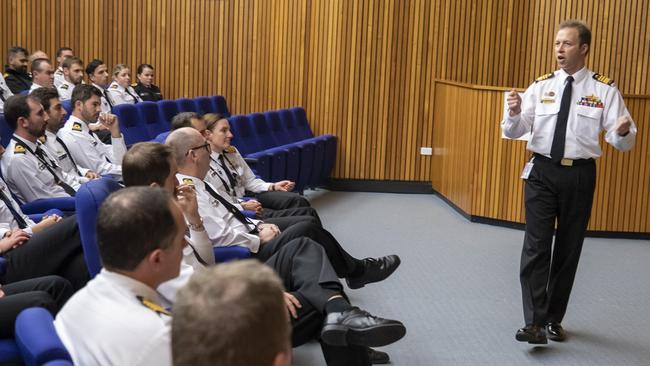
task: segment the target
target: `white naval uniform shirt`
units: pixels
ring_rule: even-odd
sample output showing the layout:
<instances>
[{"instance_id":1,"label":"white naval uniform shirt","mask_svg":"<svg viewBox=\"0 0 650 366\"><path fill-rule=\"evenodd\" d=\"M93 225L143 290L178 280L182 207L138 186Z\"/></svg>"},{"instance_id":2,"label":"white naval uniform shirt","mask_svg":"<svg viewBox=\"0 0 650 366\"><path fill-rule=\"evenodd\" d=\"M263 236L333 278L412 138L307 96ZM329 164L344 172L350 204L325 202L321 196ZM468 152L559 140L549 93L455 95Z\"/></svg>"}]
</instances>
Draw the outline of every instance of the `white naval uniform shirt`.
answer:
<instances>
[{"instance_id":1,"label":"white naval uniform shirt","mask_svg":"<svg viewBox=\"0 0 650 366\"><path fill-rule=\"evenodd\" d=\"M629 150L634 146L637 129L633 122L629 134L625 136L618 135L614 128L619 117L630 115L617 88L594 79L594 73L585 67L573 75L571 106L567 123L564 159L583 159L600 157L599 134L602 129L606 131L605 140L617 149L623 151ZM517 138L528 132L533 132L526 148L533 152L549 157L561 101L566 79L569 75L562 69L554 72L552 77L533 83L526 91L522 100L522 113L513 117L507 116L501 123L502 132L509 138Z\"/></svg>"},{"instance_id":2,"label":"white naval uniform shirt","mask_svg":"<svg viewBox=\"0 0 650 366\"><path fill-rule=\"evenodd\" d=\"M58 88L58 86L62 84L65 80L65 78L62 67L58 67L55 71L54 76L54 83L53 81L54 87Z\"/></svg>"},{"instance_id":3,"label":"white naval uniform shirt","mask_svg":"<svg viewBox=\"0 0 650 366\"><path fill-rule=\"evenodd\" d=\"M67 174L76 177L81 184L90 180L84 176L89 170L89 169L76 165L72 160L61 143L57 139L57 135L47 129L45 132L45 141L42 145L50 155L54 157L59 165ZM79 174L77 171L78 168Z\"/></svg>"},{"instance_id":4,"label":"white naval uniform shirt","mask_svg":"<svg viewBox=\"0 0 650 366\"><path fill-rule=\"evenodd\" d=\"M3 75L0 72L0 94L3 96L0 99L0 113L4 113L4 102L2 99L3 98L5 100L12 96L13 96L13 94L7 85Z\"/></svg>"},{"instance_id":5,"label":"white naval uniform shirt","mask_svg":"<svg viewBox=\"0 0 650 366\"><path fill-rule=\"evenodd\" d=\"M11 230L15 230L20 228L12 213L2 200L0 200L0 237L4 237L7 232ZM36 224L26 215L22 211L16 201L12 199L11 193L4 181L5 180L0 179L0 189L8 199L17 213L23 218L28 226L27 228L22 229L23 230L31 235L32 231L31 226Z\"/></svg>"},{"instance_id":6,"label":"white naval uniform shirt","mask_svg":"<svg viewBox=\"0 0 650 366\"><path fill-rule=\"evenodd\" d=\"M57 91L59 95L59 99L62 101L70 100L71 98L72 93L75 87L75 84L73 84L64 79L57 87Z\"/></svg>"},{"instance_id":7,"label":"white naval uniform shirt","mask_svg":"<svg viewBox=\"0 0 650 366\"><path fill-rule=\"evenodd\" d=\"M35 90L39 88L40 88L44 87L40 85L35 83L32 83L32 84L30 88L28 93L30 94Z\"/></svg>"},{"instance_id":8,"label":"white naval uniform shirt","mask_svg":"<svg viewBox=\"0 0 650 366\"><path fill-rule=\"evenodd\" d=\"M8 146L6 151L1 160L2 169L6 181L10 188L23 203L31 202L38 199L60 197L71 197L61 186L56 183L53 175L35 154L30 153L27 149L17 144L15 139L19 139L25 145L35 153L36 149L40 142L34 143L14 135ZM81 183L78 180L64 172L56 162L55 158L49 155L45 149L43 149L46 156L46 162L57 175L63 181L72 187L75 191L79 189Z\"/></svg>"},{"instance_id":9,"label":"white naval uniform shirt","mask_svg":"<svg viewBox=\"0 0 650 366\"><path fill-rule=\"evenodd\" d=\"M213 151L210 156L211 160L210 167L211 168L206 177L207 181L226 197L231 197L231 201L235 202L243 197L246 190L257 193L267 191L274 183L268 183L261 179L257 178L239 152L233 146L234 152L224 153L224 161L226 168L230 170L235 179L236 183L235 187L230 187L230 182L224 169L219 161L220 153ZM225 181L228 186L224 186Z\"/></svg>"},{"instance_id":10,"label":"white naval uniform shirt","mask_svg":"<svg viewBox=\"0 0 650 366\"><path fill-rule=\"evenodd\" d=\"M206 191L204 182L197 178L181 174L177 174L177 179L182 183L194 185L197 193L197 198L199 213L203 219L204 225L213 246L243 246L248 248L254 253L258 252L260 245L260 240L257 235L249 233L249 229L232 215L219 201L214 198ZM259 222L258 220L250 219L255 225Z\"/></svg>"},{"instance_id":11,"label":"white naval uniform shirt","mask_svg":"<svg viewBox=\"0 0 650 366\"><path fill-rule=\"evenodd\" d=\"M101 108L102 112L109 113L111 112L111 107L109 103L106 98L107 91L100 86L94 83L91 84L98 89L102 93L101 102Z\"/></svg>"},{"instance_id":12,"label":"white naval uniform shirt","mask_svg":"<svg viewBox=\"0 0 650 366\"><path fill-rule=\"evenodd\" d=\"M116 179L121 179L122 169L121 165L122 159L127 150L123 137L117 138L112 138L112 145L107 145L101 142L95 134L90 134L87 124L75 116L71 116L62 129L57 132L70 151L73 158L77 164L92 170L101 175L113 175Z\"/></svg>"},{"instance_id":13,"label":"white naval uniform shirt","mask_svg":"<svg viewBox=\"0 0 650 366\"><path fill-rule=\"evenodd\" d=\"M128 94L126 89L118 84L117 82L113 81L108 88L109 95L112 101L114 106L121 104L134 104L137 102L142 102L141 98L134 89L130 86L128 86Z\"/></svg>"},{"instance_id":14,"label":"white naval uniform shirt","mask_svg":"<svg viewBox=\"0 0 650 366\"><path fill-rule=\"evenodd\" d=\"M171 365L171 317L168 313L156 311L144 305L138 297L145 299L155 304L161 303L158 293L153 289L142 283L124 275L102 269L100 273L66 303L56 317L54 324L57 332L72 357L74 364L87 366L102 365L160 366Z\"/></svg>"}]
</instances>

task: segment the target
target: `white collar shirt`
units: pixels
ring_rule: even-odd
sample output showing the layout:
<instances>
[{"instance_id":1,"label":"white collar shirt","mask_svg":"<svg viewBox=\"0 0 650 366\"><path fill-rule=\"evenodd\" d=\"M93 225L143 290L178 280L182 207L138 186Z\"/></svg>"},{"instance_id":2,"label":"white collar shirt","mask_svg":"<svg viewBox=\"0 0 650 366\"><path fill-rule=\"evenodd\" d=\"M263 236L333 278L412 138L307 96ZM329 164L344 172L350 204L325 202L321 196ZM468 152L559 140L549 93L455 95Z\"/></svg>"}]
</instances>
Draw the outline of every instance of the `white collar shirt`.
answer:
<instances>
[{"instance_id":1,"label":"white collar shirt","mask_svg":"<svg viewBox=\"0 0 650 366\"><path fill-rule=\"evenodd\" d=\"M122 87L116 81L112 82L107 90L114 105L125 104L134 104L138 102L142 102L141 98L130 85L126 88Z\"/></svg>"},{"instance_id":2,"label":"white collar shirt","mask_svg":"<svg viewBox=\"0 0 650 366\"><path fill-rule=\"evenodd\" d=\"M242 223L238 220L216 199L206 190L204 182L198 178L181 174L177 174L177 178L181 183L186 184L193 185L196 190L199 213L203 220L205 228L213 246L243 246L248 248L254 253L258 252L260 245L260 240L257 235L249 233L250 230ZM255 224L260 221L254 220L250 220Z\"/></svg>"},{"instance_id":3,"label":"white collar shirt","mask_svg":"<svg viewBox=\"0 0 650 366\"><path fill-rule=\"evenodd\" d=\"M98 85L94 83L92 83L93 86L98 89L102 93L101 102L101 106L102 112L109 113L111 112L111 106L108 100L107 101L108 93L105 89Z\"/></svg>"},{"instance_id":4,"label":"white collar shirt","mask_svg":"<svg viewBox=\"0 0 650 366\"><path fill-rule=\"evenodd\" d=\"M605 140L620 151L629 151L634 145L637 128L633 122L628 135L622 137L615 132L618 117L630 116L622 97L615 85L601 82L594 78L595 73L585 67L573 75L574 80L572 85L571 106L567 123L564 158L573 159L597 158L602 154L599 142L600 131L605 130ZM532 132L527 147L530 151L549 157L556 124L566 80L569 75L563 69L554 72L552 77L533 83L526 91L522 99L522 112L515 117L506 116L501 125L503 133L510 138L517 138L528 132Z\"/></svg>"},{"instance_id":5,"label":"white collar shirt","mask_svg":"<svg viewBox=\"0 0 650 366\"><path fill-rule=\"evenodd\" d=\"M56 330L72 357L74 364L87 366L102 365L131 365L136 366L155 365L160 366L171 365L171 316L163 309L156 311L156 304L162 307L159 294L147 285L124 275L102 269L100 273L66 303L57 316L54 323ZM146 306L148 302L152 307Z\"/></svg>"},{"instance_id":6,"label":"white collar shirt","mask_svg":"<svg viewBox=\"0 0 650 366\"><path fill-rule=\"evenodd\" d=\"M73 91L76 85L64 79L57 87L57 91L59 95L59 99L62 101L71 100L71 96Z\"/></svg>"},{"instance_id":7,"label":"white collar shirt","mask_svg":"<svg viewBox=\"0 0 650 366\"><path fill-rule=\"evenodd\" d=\"M46 129L45 136L45 141L42 146L46 149L49 154L55 158L63 170L69 175L76 177L80 183L86 183L88 180L85 176L89 169L76 165L72 160L66 150L67 144L64 148L63 141L57 135Z\"/></svg>"},{"instance_id":8,"label":"white collar shirt","mask_svg":"<svg viewBox=\"0 0 650 366\"><path fill-rule=\"evenodd\" d=\"M87 124L85 122L73 115L68 120L58 134L68 148L72 157L77 164L92 170L101 175L111 175L117 179L121 179L122 169L121 165L122 159L127 150L123 137L117 138L112 137L112 145L105 144L93 133L91 134Z\"/></svg>"},{"instance_id":9,"label":"white collar shirt","mask_svg":"<svg viewBox=\"0 0 650 366\"><path fill-rule=\"evenodd\" d=\"M25 203L40 199L71 196L55 181L54 173L62 181L71 186L76 192L81 184L78 180L64 172L58 164L56 159L40 146L40 142L34 143L14 135L1 160L1 166L7 183L10 189L15 193L19 200ZM37 148L41 148L45 156L44 162L35 155ZM18 139L22 144L17 144Z\"/></svg>"},{"instance_id":10,"label":"white collar shirt","mask_svg":"<svg viewBox=\"0 0 650 366\"><path fill-rule=\"evenodd\" d=\"M54 86L58 88L58 86L62 84L65 80L65 78L62 67L58 67L55 71L54 76L54 83L53 81Z\"/></svg>"},{"instance_id":11,"label":"white collar shirt","mask_svg":"<svg viewBox=\"0 0 650 366\"><path fill-rule=\"evenodd\" d=\"M244 159L238 151L234 148L234 152L220 153L213 151L211 154L210 170L205 179L220 191L230 196L233 202L244 197L246 191L257 193L268 191L270 187L273 183L268 183L261 179L257 178ZM230 182L224 169L229 169L236 182L234 189L230 186ZM224 160L225 166L223 166L219 160L220 155L224 155Z\"/></svg>"},{"instance_id":12,"label":"white collar shirt","mask_svg":"<svg viewBox=\"0 0 650 366\"><path fill-rule=\"evenodd\" d=\"M34 90L44 87L38 84L33 82L29 90L29 94L31 94Z\"/></svg>"},{"instance_id":13,"label":"white collar shirt","mask_svg":"<svg viewBox=\"0 0 650 366\"><path fill-rule=\"evenodd\" d=\"M9 231L19 229L19 226L12 213L5 203L0 200L0 237L3 237ZM0 189L7 198L16 212L21 216L28 226L26 229L22 229L31 235L32 233L31 226L35 224L28 216L23 213L18 204L13 198L9 189L2 178L0 180Z\"/></svg>"},{"instance_id":14,"label":"white collar shirt","mask_svg":"<svg viewBox=\"0 0 650 366\"><path fill-rule=\"evenodd\" d=\"M4 113L4 101L10 97L14 95L13 94L7 85L3 75L0 72L0 113Z\"/></svg>"}]
</instances>

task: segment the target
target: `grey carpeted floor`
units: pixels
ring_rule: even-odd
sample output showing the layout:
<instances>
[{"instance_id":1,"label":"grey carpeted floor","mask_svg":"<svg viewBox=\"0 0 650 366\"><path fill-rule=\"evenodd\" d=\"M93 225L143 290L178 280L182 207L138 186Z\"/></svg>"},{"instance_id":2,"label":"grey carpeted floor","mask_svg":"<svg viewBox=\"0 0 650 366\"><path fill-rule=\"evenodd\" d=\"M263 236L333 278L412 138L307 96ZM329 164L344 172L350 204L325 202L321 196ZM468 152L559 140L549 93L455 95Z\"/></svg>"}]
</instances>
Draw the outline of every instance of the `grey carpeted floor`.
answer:
<instances>
[{"instance_id":1,"label":"grey carpeted floor","mask_svg":"<svg viewBox=\"0 0 650 366\"><path fill-rule=\"evenodd\" d=\"M395 274L383 282L348 292L353 303L376 315L402 320L408 329L405 339L382 349L390 353L393 365L650 365L650 242L637 240L586 239L569 309L563 324L569 333L569 339L563 343L550 343L546 346L536 347L514 341L515 330L523 324L518 276L519 259L523 235L522 231L471 223L454 211L435 195L415 195L329 192L321 190L307 193L321 215L325 225L353 255L358 257L377 256L395 253L401 256L402 264ZM319 346L316 342L294 349L295 366L325 366Z\"/></svg>"}]
</instances>

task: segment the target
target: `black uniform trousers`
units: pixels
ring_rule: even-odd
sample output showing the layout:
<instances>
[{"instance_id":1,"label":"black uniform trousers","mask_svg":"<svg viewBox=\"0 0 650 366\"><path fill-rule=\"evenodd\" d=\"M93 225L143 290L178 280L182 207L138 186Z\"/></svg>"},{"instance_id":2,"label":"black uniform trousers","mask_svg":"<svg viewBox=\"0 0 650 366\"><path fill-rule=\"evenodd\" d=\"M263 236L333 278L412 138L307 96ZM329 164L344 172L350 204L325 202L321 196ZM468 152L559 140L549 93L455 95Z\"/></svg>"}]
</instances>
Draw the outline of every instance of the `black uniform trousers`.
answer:
<instances>
[{"instance_id":1,"label":"black uniform trousers","mask_svg":"<svg viewBox=\"0 0 650 366\"><path fill-rule=\"evenodd\" d=\"M63 278L56 276L46 276L12 283L2 287L4 295L0 300L0 338L8 338L13 337L15 320L19 313L23 310L30 307L42 307L48 310L54 317L73 293L73 289L69 282Z\"/></svg>"},{"instance_id":2,"label":"black uniform trousers","mask_svg":"<svg viewBox=\"0 0 650 366\"><path fill-rule=\"evenodd\" d=\"M565 314L578 264L583 242L591 211L595 184L596 168L593 160L576 161L583 164L571 166L563 166L536 156L534 160L534 166L525 184L525 198L526 230L521 259L520 278L522 290L524 317L527 325L543 325L548 322L561 322ZM553 234L556 240L553 246Z\"/></svg>"},{"instance_id":3,"label":"black uniform trousers","mask_svg":"<svg viewBox=\"0 0 650 366\"><path fill-rule=\"evenodd\" d=\"M307 238L311 239L323 247L331 264L339 278L346 278L361 274L363 263L346 252L331 234L320 226L308 221L303 221L290 226L273 239L261 246L258 252L254 254L254 257L263 262L267 260L284 246L294 239Z\"/></svg>"},{"instance_id":4,"label":"black uniform trousers","mask_svg":"<svg viewBox=\"0 0 650 366\"><path fill-rule=\"evenodd\" d=\"M294 192L276 191L266 191L250 195L251 196L255 196L257 201L261 203L264 208L269 208L275 210L280 210L301 207L310 207L309 201L304 197Z\"/></svg>"},{"instance_id":5,"label":"black uniform trousers","mask_svg":"<svg viewBox=\"0 0 650 366\"><path fill-rule=\"evenodd\" d=\"M323 248L312 240L305 238L291 240L267 260L266 264L272 267L282 280L286 290L296 297L303 307L297 309L297 319L292 317L292 324L293 328L292 337L293 346L297 347L313 339L319 339L325 316L325 305L332 296L343 295L343 289L334 270L331 265ZM347 366L370 365L366 348L357 346L338 347L329 345L321 341L321 346L327 365L342 365Z\"/></svg>"},{"instance_id":6,"label":"black uniform trousers","mask_svg":"<svg viewBox=\"0 0 650 366\"><path fill-rule=\"evenodd\" d=\"M299 207L283 209L271 209L266 207L262 205L264 207L262 211L258 216L258 218L266 222L272 222L268 220L280 218L291 217L303 217L304 219L311 218L312 221L322 227L322 225L320 218L317 212L314 208L310 207Z\"/></svg>"},{"instance_id":7,"label":"black uniform trousers","mask_svg":"<svg viewBox=\"0 0 650 366\"><path fill-rule=\"evenodd\" d=\"M83 251L80 239L76 216L73 215L64 219L40 232L34 234L27 242L16 248L5 253L4 256L7 260L7 271L1 283L10 283L48 275L58 275L67 279L72 285L75 290L82 288L89 279L89 276L83 255Z\"/></svg>"}]
</instances>

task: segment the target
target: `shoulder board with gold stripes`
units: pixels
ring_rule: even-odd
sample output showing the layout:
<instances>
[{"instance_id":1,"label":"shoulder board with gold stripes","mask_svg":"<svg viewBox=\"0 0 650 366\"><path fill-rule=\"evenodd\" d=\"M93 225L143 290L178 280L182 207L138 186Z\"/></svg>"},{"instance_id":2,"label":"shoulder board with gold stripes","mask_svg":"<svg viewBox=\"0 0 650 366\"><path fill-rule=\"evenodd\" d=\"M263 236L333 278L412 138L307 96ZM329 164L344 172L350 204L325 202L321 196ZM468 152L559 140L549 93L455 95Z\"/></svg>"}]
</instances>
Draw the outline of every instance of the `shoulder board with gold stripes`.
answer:
<instances>
[{"instance_id":1,"label":"shoulder board with gold stripes","mask_svg":"<svg viewBox=\"0 0 650 366\"><path fill-rule=\"evenodd\" d=\"M592 78L598 81L611 86L614 82L615 81L603 75L601 75L597 73L595 73Z\"/></svg>"},{"instance_id":2,"label":"shoulder board with gold stripes","mask_svg":"<svg viewBox=\"0 0 650 366\"><path fill-rule=\"evenodd\" d=\"M538 78L535 79L535 82L538 82L546 80L554 77L554 73L552 72L547 74L538 77Z\"/></svg>"}]
</instances>

